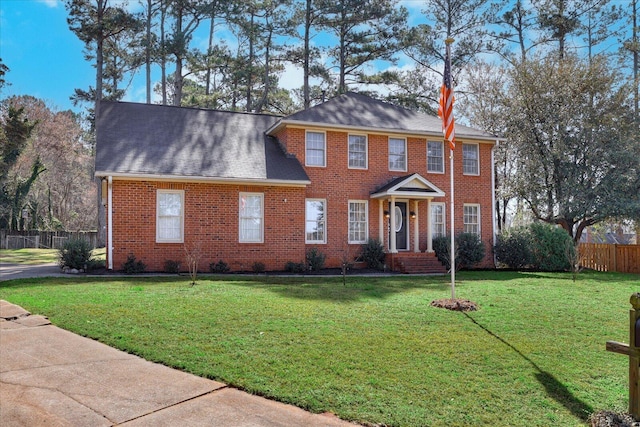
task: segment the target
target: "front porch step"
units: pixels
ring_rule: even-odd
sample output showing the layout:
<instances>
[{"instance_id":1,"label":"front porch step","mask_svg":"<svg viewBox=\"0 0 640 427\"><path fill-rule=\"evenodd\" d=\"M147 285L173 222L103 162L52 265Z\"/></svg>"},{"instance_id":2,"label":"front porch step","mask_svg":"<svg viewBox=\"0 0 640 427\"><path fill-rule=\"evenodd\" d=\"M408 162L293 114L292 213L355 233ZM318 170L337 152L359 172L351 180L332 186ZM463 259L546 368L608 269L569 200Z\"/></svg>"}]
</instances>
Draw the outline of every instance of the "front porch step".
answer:
<instances>
[{"instance_id":1,"label":"front porch step","mask_svg":"<svg viewBox=\"0 0 640 427\"><path fill-rule=\"evenodd\" d=\"M406 274L444 274L448 271L437 258L434 253L399 253L397 254L387 254L387 265L389 265L392 271L394 271Z\"/></svg>"}]
</instances>

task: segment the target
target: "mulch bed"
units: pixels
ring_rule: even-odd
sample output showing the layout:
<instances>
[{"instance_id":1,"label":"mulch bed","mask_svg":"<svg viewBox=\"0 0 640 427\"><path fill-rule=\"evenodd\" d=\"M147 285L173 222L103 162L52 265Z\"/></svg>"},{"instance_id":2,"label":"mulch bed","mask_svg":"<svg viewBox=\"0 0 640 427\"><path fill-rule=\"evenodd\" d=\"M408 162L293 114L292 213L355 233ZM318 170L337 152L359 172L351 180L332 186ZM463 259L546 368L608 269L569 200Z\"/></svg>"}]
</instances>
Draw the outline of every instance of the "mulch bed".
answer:
<instances>
[{"instance_id":1,"label":"mulch bed","mask_svg":"<svg viewBox=\"0 0 640 427\"><path fill-rule=\"evenodd\" d=\"M476 303L469 300L463 299L441 299L439 300L435 300L431 302L431 306L448 309L448 310L465 312L472 311L476 311L480 308Z\"/></svg>"},{"instance_id":2,"label":"mulch bed","mask_svg":"<svg viewBox=\"0 0 640 427\"><path fill-rule=\"evenodd\" d=\"M593 427L640 427L640 421L635 421L631 415L627 413L617 413L610 411L601 411L594 414L590 417L591 425Z\"/></svg>"}]
</instances>

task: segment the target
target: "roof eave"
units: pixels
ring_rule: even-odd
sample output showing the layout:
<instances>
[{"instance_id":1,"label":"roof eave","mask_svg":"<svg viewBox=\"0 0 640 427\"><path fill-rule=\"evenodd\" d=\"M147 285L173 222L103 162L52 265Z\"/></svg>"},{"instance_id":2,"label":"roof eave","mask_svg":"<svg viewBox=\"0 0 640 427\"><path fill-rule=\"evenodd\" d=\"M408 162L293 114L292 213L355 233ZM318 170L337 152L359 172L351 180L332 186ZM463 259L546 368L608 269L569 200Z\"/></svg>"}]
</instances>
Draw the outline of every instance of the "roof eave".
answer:
<instances>
[{"instance_id":1,"label":"roof eave","mask_svg":"<svg viewBox=\"0 0 640 427\"><path fill-rule=\"evenodd\" d=\"M267 135L274 136L277 131L288 125L302 127L325 128L362 132L388 134L409 135L423 137L443 138L442 131L437 131L431 132L420 130L396 129L392 128L364 127L350 125L332 124L295 120L281 119L266 131ZM463 139L485 141L493 144L502 139L492 135L468 135L457 132L456 136Z\"/></svg>"},{"instance_id":2,"label":"roof eave","mask_svg":"<svg viewBox=\"0 0 640 427\"><path fill-rule=\"evenodd\" d=\"M115 180L143 180L156 181L189 182L221 184L258 185L263 186L277 186L300 187L305 187L311 184L311 180L291 180L279 179L245 178L206 177L202 176L167 175L159 174L152 174L130 173L102 171L95 171L95 178L102 178L110 176Z\"/></svg>"}]
</instances>

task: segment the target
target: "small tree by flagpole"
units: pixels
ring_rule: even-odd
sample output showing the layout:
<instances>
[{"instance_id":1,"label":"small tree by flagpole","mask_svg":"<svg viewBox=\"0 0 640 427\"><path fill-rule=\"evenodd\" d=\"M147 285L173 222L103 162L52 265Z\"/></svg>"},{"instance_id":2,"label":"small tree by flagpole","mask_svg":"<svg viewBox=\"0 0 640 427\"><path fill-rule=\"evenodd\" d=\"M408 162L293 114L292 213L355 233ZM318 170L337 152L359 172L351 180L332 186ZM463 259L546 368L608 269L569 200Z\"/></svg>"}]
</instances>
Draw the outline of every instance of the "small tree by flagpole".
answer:
<instances>
[{"instance_id":1,"label":"small tree by flagpole","mask_svg":"<svg viewBox=\"0 0 640 427\"><path fill-rule=\"evenodd\" d=\"M444 66L443 82L440 95L438 115L442 120L442 127L444 138L449 142L450 154L450 166L449 170L450 176L450 220L451 224L450 239L451 237L449 254L451 273L451 299L455 300L455 232L454 221L455 217L454 212L454 159L455 137L455 122L453 112L453 105L455 100L453 92L453 84L451 74L451 61L450 46L454 40L448 37L445 41L446 47L445 68Z\"/></svg>"}]
</instances>

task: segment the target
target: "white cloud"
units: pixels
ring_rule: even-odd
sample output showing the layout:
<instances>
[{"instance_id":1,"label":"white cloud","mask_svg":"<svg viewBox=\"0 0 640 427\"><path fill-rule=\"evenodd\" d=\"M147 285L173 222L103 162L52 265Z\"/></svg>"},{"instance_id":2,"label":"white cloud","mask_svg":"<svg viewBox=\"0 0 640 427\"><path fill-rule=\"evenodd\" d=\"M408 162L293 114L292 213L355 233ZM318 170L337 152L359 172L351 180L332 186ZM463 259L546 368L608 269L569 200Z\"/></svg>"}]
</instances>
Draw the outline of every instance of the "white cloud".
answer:
<instances>
[{"instance_id":1,"label":"white cloud","mask_svg":"<svg viewBox=\"0 0 640 427\"><path fill-rule=\"evenodd\" d=\"M44 4L48 7L51 8L55 8L58 6L59 2L58 0L36 0L39 2Z\"/></svg>"}]
</instances>

